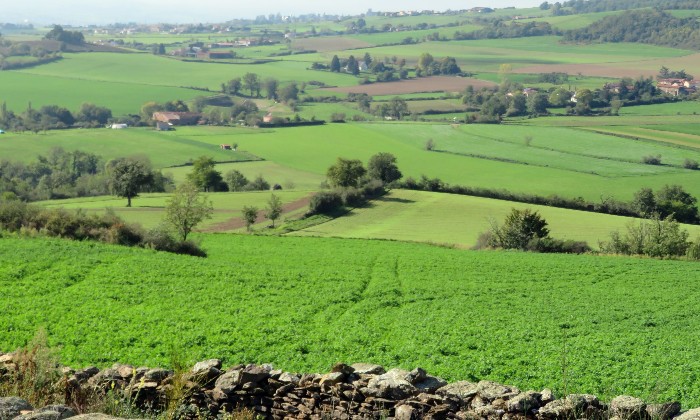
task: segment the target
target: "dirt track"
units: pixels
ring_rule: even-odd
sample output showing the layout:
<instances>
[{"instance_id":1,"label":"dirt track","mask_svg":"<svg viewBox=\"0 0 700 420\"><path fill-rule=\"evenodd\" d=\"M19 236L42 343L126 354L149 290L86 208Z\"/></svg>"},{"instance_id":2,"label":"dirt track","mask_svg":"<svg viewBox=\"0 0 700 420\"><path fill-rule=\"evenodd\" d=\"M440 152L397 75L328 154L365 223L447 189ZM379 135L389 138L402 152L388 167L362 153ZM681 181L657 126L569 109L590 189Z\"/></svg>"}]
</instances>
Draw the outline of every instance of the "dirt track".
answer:
<instances>
[{"instance_id":1,"label":"dirt track","mask_svg":"<svg viewBox=\"0 0 700 420\"><path fill-rule=\"evenodd\" d=\"M235 217L237 218L232 218L223 222L217 223L201 230L202 232L215 233L227 232L239 229L246 226L245 222L242 217ZM288 213L308 206L310 201L311 196L307 196L283 206L282 216ZM264 214L266 210L262 209L258 211L256 223L262 223L265 219Z\"/></svg>"}]
</instances>

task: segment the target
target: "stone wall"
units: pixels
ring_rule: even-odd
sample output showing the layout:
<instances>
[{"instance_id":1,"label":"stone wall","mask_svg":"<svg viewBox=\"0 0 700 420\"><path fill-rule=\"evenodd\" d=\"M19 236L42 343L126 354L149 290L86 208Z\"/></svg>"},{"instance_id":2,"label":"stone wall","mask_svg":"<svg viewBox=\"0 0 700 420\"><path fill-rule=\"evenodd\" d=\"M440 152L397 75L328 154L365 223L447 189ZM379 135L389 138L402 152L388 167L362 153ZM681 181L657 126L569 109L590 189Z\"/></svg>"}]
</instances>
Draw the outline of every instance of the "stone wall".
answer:
<instances>
[{"instance_id":1,"label":"stone wall","mask_svg":"<svg viewBox=\"0 0 700 420\"><path fill-rule=\"evenodd\" d=\"M488 381L447 383L419 368L412 371L393 369L386 371L382 366L362 363L352 365L338 364L327 374L296 374L275 370L269 365L240 365L222 369L221 361L214 359L197 363L189 372L177 374L170 370L142 368L118 364L103 370L91 367L75 371L64 367L65 406L54 406L36 410L20 403L14 411L4 408L8 399L0 399L0 420L56 419L73 416L80 402L90 395L118 392L134 404L144 409L162 410L174 394L183 396L177 406L174 417L187 419L212 418L246 407L265 419L495 419L606 419L635 420L655 419L700 420L700 408L680 414L680 403L645 404L642 400L628 396L617 397L607 404L592 395L576 394L557 399L550 390L526 391ZM11 355L0 355L0 374L9 379L15 366ZM47 410L57 414L46 418Z\"/></svg>"}]
</instances>

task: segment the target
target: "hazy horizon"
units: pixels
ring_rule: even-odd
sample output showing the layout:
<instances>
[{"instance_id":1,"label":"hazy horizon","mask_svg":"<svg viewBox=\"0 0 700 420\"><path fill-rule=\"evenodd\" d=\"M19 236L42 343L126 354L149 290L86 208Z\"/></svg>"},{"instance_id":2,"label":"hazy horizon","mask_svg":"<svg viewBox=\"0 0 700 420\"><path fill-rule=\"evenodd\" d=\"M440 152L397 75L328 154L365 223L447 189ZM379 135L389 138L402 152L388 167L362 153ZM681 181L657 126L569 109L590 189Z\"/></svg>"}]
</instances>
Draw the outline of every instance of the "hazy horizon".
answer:
<instances>
[{"instance_id":1,"label":"hazy horizon","mask_svg":"<svg viewBox=\"0 0 700 420\"><path fill-rule=\"evenodd\" d=\"M82 25L135 22L140 23L153 23L157 22L178 23L220 22L236 19L249 19L261 15L280 14L284 15L329 14L358 15L370 9L374 11L435 10L439 11L468 9L476 6L499 8L512 6L519 7L533 7L539 5L543 0L498 0L472 1L437 0L429 2L421 0L385 0L381 2L365 0L358 0L336 4L314 0L301 0L294 2L275 0L263 0L241 4L223 3L217 0L200 0L196 2L181 0L125 0L100 2L84 0L66 0L59 2L52 0L30 0L23 2L15 1L3 6L0 22L18 23Z\"/></svg>"}]
</instances>

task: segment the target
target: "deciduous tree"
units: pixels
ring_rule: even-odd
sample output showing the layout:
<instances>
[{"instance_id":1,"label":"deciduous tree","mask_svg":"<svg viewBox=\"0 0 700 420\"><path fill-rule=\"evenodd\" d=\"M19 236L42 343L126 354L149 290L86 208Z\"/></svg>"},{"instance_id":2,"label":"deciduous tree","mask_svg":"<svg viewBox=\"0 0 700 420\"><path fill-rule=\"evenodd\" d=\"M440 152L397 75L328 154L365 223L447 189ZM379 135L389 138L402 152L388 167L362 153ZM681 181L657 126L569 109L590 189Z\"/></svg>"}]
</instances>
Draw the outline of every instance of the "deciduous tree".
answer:
<instances>
[{"instance_id":1,"label":"deciduous tree","mask_svg":"<svg viewBox=\"0 0 700 420\"><path fill-rule=\"evenodd\" d=\"M370 178L380 180L386 184L388 184L401 178L402 174L396 164L397 159L392 153L382 152L372 156L369 160L367 170L368 174Z\"/></svg>"},{"instance_id":2,"label":"deciduous tree","mask_svg":"<svg viewBox=\"0 0 700 420\"><path fill-rule=\"evenodd\" d=\"M196 226L204 220L210 218L213 211L213 207L212 202L202 195L194 184L190 182L185 182L178 187L172 197L166 203L166 220L178 234L182 241L186 241L188 236Z\"/></svg>"},{"instance_id":3,"label":"deciduous tree","mask_svg":"<svg viewBox=\"0 0 700 420\"><path fill-rule=\"evenodd\" d=\"M275 228L275 221L279 218L281 214L283 209L282 202L280 198L273 193L268 201L266 210L265 215L266 218L272 221L272 227Z\"/></svg>"},{"instance_id":4,"label":"deciduous tree","mask_svg":"<svg viewBox=\"0 0 700 420\"><path fill-rule=\"evenodd\" d=\"M327 171L327 177L331 185L339 187L356 187L360 179L366 172L360 160L345 159L339 157L334 165L331 166Z\"/></svg>"},{"instance_id":5,"label":"deciduous tree","mask_svg":"<svg viewBox=\"0 0 700 420\"><path fill-rule=\"evenodd\" d=\"M150 170L145 163L141 160L130 158L122 158L111 162L109 169L109 177L111 189L115 195L122 197L127 198L127 207L131 207L131 200L147 185L151 182L152 174Z\"/></svg>"}]
</instances>

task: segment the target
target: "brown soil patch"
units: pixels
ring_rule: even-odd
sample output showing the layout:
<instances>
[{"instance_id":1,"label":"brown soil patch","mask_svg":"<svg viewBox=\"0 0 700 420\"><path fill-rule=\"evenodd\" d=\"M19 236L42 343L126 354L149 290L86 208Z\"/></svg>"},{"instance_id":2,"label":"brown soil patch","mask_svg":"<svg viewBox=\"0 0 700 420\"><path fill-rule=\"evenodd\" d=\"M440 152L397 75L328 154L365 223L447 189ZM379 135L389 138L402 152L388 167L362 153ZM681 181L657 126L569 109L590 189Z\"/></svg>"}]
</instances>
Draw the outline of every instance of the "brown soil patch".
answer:
<instances>
[{"instance_id":1,"label":"brown soil patch","mask_svg":"<svg viewBox=\"0 0 700 420\"><path fill-rule=\"evenodd\" d=\"M373 47L373 45L364 41L349 38L333 37L317 37L313 38L305 38L295 39L292 44L293 49L315 50L319 52L338 51L352 49Z\"/></svg>"},{"instance_id":2,"label":"brown soil patch","mask_svg":"<svg viewBox=\"0 0 700 420\"><path fill-rule=\"evenodd\" d=\"M470 85L477 89L484 87L491 87L497 85L492 82L469 78L444 76L434 76L432 77L412 79L393 82L377 83L347 87L325 88L319 90L325 90L342 93L364 93L370 95L393 95L428 92L460 92Z\"/></svg>"},{"instance_id":3,"label":"brown soil patch","mask_svg":"<svg viewBox=\"0 0 700 420\"><path fill-rule=\"evenodd\" d=\"M201 232L205 232L210 233L214 232L218 233L223 232L227 232L240 229L246 226L245 221L240 217L236 217L223 222L218 223L201 230ZM282 215L295 211L308 206L310 201L311 196L305 196L305 197L285 205L283 207ZM258 211L256 223L262 223L265 219L264 214L266 210L262 209Z\"/></svg>"}]
</instances>

